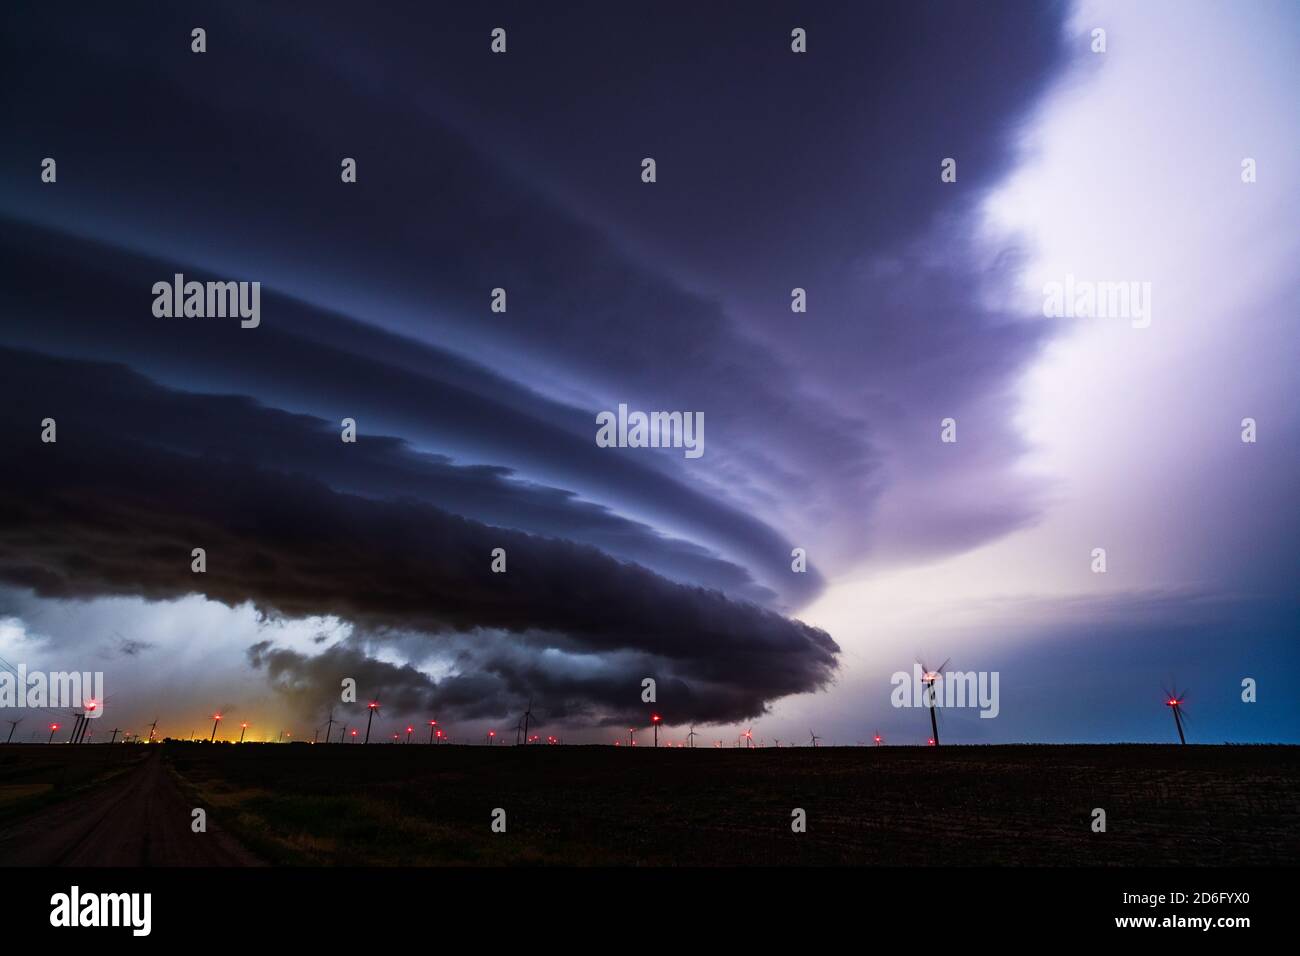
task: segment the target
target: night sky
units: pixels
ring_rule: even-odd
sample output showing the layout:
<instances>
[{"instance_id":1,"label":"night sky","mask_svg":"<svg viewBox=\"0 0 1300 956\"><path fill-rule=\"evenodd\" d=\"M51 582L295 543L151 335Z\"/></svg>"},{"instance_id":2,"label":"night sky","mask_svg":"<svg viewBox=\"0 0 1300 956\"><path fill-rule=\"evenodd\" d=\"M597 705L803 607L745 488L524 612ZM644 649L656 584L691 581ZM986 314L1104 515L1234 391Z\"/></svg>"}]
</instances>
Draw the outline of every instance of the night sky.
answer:
<instances>
[{"instance_id":1,"label":"night sky","mask_svg":"<svg viewBox=\"0 0 1300 956\"><path fill-rule=\"evenodd\" d=\"M1300 742L1297 563L1300 418L1295 373L1300 315L1300 13L1294 3L468 4L6 4L0 42L0 659L32 669L105 671L111 726L190 736L217 709L259 738L312 737L349 676L363 699L335 717L364 724L364 698L382 700L385 732L432 717L467 742L492 727L508 739L530 698L541 730L604 743L659 711L677 740L694 724L711 741L753 725L755 739L925 743L927 715L890 706L890 675L921 660L1002 675L1000 716L944 711L946 742L1173 740L1161 687L1185 690L1190 740ZM619 407L704 413L706 452L597 446L596 415ZM245 329L237 318L155 317L151 287L173 278L261 282L260 326ZM1152 283L1151 320L1043 317L1043 284L1066 277ZM808 53L791 52L792 28L807 30ZM207 573L191 573L193 547L207 550ZM642 678L659 683L654 707L641 701ZM207 53L191 52L192 28L207 30ZM507 53L490 50L492 28L507 30ZM342 419L356 419L357 443L340 441ZM493 548L506 549L507 573L490 571ZM940 181L944 158L957 158L957 182ZM340 181L343 158L356 158L357 182ZM57 420L57 443L40 442L45 417ZM1244 417L1258 421L1258 441L1240 440ZM958 441L940 442L943 419L956 419ZM793 288L807 290L807 313L791 311ZM57 182L41 182L43 158L57 160ZM1241 702L1246 677L1258 681L1258 702ZM1242 182L1242 158L1256 160L1258 181Z\"/></svg>"}]
</instances>

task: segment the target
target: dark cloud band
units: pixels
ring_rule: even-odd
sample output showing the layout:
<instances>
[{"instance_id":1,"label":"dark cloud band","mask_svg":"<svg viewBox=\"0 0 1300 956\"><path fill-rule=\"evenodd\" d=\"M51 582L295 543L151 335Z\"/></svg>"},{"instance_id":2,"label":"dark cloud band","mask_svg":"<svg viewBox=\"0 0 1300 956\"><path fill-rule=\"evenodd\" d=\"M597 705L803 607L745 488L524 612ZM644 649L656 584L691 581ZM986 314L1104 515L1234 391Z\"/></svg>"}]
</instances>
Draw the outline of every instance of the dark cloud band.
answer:
<instances>
[{"instance_id":1,"label":"dark cloud band","mask_svg":"<svg viewBox=\"0 0 1300 956\"><path fill-rule=\"evenodd\" d=\"M288 461L266 466L184 448L183 429L150 438L125 425L145 402L184 402L199 435L205 418L230 400L184 396L154 388L121 368L3 350L3 427L8 435L31 432L31 445L6 466L6 500L0 508L0 577L52 598L132 593L156 600L196 592L230 605L250 602L269 613L291 616L336 615L374 633L416 631L430 637L507 634L511 654L476 649L458 659L476 670L455 677L444 691L452 700L507 699L549 672L517 653L526 646L537 656L548 642L571 654L628 655L636 667L568 678L556 687L558 709L605 715L624 694L633 705L642 675L682 681L685 718L753 715L775 697L820 688L833 676L838 648L825 632L713 590L672 582L640 566L616 560L593 547L482 524L414 499L378 499L336 491ZM278 423L286 430L337 444L337 455L350 452L336 437L310 428L310 420L288 417ZM47 416L58 421L58 442L41 445L34 426ZM197 546L206 550L207 573L192 573L189 552ZM507 573L491 573L492 549L506 549ZM492 695L465 693L468 687L494 688ZM709 695L689 691L695 683L713 689Z\"/></svg>"}]
</instances>

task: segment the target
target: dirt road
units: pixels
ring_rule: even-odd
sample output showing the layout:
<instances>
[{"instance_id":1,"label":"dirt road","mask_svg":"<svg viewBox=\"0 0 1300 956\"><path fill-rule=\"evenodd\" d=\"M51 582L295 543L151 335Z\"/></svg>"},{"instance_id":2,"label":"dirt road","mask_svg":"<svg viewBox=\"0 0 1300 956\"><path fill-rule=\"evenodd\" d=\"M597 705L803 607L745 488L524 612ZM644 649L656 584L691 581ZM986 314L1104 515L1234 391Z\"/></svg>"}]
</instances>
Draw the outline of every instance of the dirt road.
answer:
<instances>
[{"instance_id":1,"label":"dirt road","mask_svg":"<svg viewBox=\"0 0 1300 956\"><path fill-rule=\"evenodd\" d=\"M193 801L186 799L164 765L162 747L157 747L138 767L94 791L40 811L0 830L0 866L236 866L259 865L254 857L220 829L209 813L206 832L196 833L191 830Z\"/></svg>"}]
</instances>

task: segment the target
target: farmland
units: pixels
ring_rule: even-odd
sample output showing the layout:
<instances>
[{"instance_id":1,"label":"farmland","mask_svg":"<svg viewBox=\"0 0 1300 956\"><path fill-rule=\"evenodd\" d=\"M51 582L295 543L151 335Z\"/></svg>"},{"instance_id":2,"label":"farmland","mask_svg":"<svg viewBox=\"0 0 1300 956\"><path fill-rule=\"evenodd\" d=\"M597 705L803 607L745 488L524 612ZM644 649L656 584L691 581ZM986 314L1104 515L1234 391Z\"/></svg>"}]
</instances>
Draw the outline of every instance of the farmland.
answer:
<instances>
[{"instance_id":1,"label":"farmland","mask_svg":"<svg viewBox=\"0 0 1300 956\"><path fill-rule=\"evenodd\" d=\"M912 748L665 749L562 746L500 747L308 745L215 745L170 742L153 748L180 794L173 813L203 805L216 825L266 863L298 865L1026 865L1197 865L1294 863L1300 856L1300 748L1270 746L1015 746ZM127 760L146 748L97 746L0 748L0 785L24 789L25 807L39 803L42 785L57 780L79 780L72 802L94 803L93 779ZM807 832L792 832L792 812L805 811ZM1106 832L1093 832L1094 809L1105 810ZM504 809L504 832L492 831L493 813Z\"/></svg>"}]
</instances>

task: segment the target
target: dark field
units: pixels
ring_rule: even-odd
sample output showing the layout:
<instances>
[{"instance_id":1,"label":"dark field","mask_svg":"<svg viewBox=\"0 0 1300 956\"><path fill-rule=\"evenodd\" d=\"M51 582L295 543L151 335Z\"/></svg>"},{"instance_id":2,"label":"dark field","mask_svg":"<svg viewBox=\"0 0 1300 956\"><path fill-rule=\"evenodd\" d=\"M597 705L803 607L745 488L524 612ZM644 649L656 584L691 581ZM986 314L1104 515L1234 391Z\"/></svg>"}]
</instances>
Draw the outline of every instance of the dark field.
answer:
<instances>
[{"instance_id":1,"label":"dark field","mask_svg":"<svg viewBox=\"0 0 1300 956\"><path fill-rule=\"evenodd\" d=\"M0 746L0 827L33 811L76 797L93 793L97 788L136 767L146 756L144 748L132 746L88 745L79 747L58 744L54 745L16 745Z\"/></svg>"},{"instance_id":2,"label":"dark field","mask_svg":"<svg viewBox=\"0 0 1300 956\"><path fill-rule=\"evenodd\" d=\"M443 747L388 745L209 745L168 743L164 760L225 830L267 862L295 864L621 864L1027 864L1149 865L1294 864L1300 860L1300 747L1018 746L919 748L672 749L591 747ZM65 774L53 754L101 774L113 765L100 751L138 752L141 747L16 747L30 774L0 763L4 782ZM499 806L507 812L507 833L491 832L492 811ZM791 810L807 811L807 833L791 833ZM1094 807L1107 811L1107 833L1090 831Z\"/></svg>"}]
</instances>

